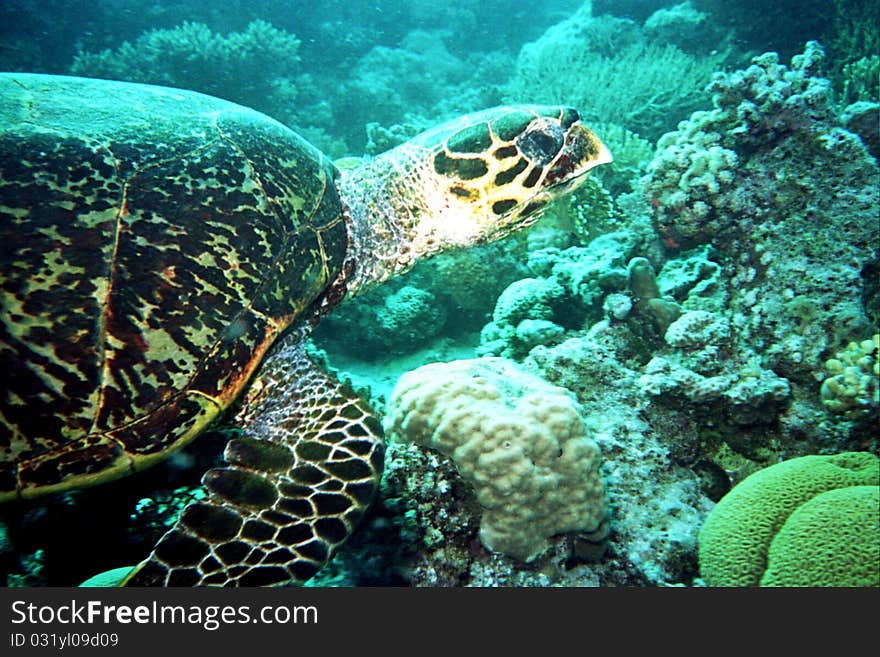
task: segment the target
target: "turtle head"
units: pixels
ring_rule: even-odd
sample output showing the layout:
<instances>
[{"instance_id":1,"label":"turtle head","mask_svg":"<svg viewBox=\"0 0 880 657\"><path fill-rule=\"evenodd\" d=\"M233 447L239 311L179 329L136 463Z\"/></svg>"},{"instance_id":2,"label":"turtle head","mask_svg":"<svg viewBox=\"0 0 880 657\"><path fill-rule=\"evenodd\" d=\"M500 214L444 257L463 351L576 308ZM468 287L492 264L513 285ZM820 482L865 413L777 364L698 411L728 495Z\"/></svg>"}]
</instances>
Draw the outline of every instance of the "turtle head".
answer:
<instances>
[{"instance_id":1,"label":"turtle head","mask_svg":"<svg viewBox=\"0 0 880 657\"><path fill-rule=\"evenodd\" d=\"M421 134L378 157L342 172L338 183L347 211L351 259L355 266L346 284L350 294L409 269L418 259L449 249L494 241L535 222L550 202L576 189L594 166L612 161L611 154L598 137L580 121L578 113L571 108L554 106L504 106L461 117Z\"/></svg>"},{"instance_id":2,"label":"turtle head","mask_svg":"<svg viewBox=\"0 0 880 657\"><path fill-rule=\"evenodd\" d=\"M456 246L465 246L496 240L535 222L550 201L576 189L593 167L612 161L611 154L598 137L580 121L576 110L565 107L537 106L505 106L462 117L420 135L402 147L420 149L424 160L419 182L425 205L414 234L414 249L422 255Z\"/></svg>"}]
</instances>

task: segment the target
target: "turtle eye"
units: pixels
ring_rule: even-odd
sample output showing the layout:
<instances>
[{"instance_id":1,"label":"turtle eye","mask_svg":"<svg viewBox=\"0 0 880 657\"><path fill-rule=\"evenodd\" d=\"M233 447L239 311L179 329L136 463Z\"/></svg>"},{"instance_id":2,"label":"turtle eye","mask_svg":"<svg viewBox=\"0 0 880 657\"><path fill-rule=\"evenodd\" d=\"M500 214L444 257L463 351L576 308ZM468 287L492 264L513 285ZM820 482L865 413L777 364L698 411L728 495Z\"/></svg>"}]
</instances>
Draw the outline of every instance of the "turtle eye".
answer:
<instances>
[{"instance_id":1,"label":"turtle eye","mask_svg":"<svg viewBox=\"0 0 880 657\"><path fill-rule=\"evenodd\" d=\"M563 146L564 138L563 132L558 122L540 121L535 121L528 128L516 141L520 150L529 160L542 166L545 165L553 159Z\"/></svg>"}]
</instances>

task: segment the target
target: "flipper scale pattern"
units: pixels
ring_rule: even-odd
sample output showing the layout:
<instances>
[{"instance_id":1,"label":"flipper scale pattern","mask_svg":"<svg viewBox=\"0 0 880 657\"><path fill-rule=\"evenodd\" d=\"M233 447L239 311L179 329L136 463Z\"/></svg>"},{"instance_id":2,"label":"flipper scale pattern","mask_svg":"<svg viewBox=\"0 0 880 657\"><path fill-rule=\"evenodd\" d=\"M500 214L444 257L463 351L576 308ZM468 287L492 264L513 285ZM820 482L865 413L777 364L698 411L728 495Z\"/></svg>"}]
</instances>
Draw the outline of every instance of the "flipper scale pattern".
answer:
<instances>
[{"instance_id":1,"label":"flipper scale pattern","mask_svg":"<svg viewBox=\"0 0 880 657\"><path fill-rule=\"evenodd\" d=\"M374 413L353 391L314 366L305 352L303 337L293 334L267 358L236 419L242 432L228 442L225 452L226 466L208 471L202 480L210 495L186 507L176 526L164 535L148 558L126 579L126 586L279 586L302 583L312 577L329 559L353 531L369 505L379 484L384 446L382 428Z\"/></svg>"}]
</instances>

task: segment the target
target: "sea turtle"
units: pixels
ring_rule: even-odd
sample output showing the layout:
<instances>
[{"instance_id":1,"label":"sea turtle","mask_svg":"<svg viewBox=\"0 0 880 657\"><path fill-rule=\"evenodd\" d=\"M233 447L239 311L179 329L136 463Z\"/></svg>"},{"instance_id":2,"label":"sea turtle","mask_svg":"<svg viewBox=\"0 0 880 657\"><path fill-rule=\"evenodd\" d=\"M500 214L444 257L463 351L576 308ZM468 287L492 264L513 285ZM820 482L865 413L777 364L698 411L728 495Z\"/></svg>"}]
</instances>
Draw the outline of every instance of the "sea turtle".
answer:
<instances>
[{"instance_id":1,"label":"sea turtle","mask_svg":"<svg viewBox=\"0 0 880 657\"><path fill-rule=\"evenodd\" d=\"M382 467L383 449L381 426L365 402L312 364L303 347L308 328L341 299L410 268L417 259L451 248L492 241L534 222L549 201L574 189L592 167L611 160L608 150L570 107L503 106L454 119L344 173L285 125L251 109L194 92L155 86L62 76L11 73L0 75L0 292L3 304L0 357L7 380L0 407L0 501L23 499L103 482L150 466L179 449L235 405L238 432L223 452L227 464L204 474L207 497L191 504L124 583L152 585L277 585L308 580L348 536L372 499Z\"/></svg>"}]
</instances>

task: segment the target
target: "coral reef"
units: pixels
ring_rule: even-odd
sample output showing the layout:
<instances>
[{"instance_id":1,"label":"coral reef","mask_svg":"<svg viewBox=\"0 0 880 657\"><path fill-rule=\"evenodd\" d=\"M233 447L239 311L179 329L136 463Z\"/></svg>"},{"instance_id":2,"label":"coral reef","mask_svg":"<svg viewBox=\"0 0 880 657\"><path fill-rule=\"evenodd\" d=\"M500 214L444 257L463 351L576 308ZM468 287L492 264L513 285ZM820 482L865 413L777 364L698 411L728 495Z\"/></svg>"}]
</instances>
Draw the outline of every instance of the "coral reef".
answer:
<instances>
[{"instance_id":1,"label":"coral reef","mask_svg":"<svg viewBox=\"0 0 880 657\"><path fill-rule=\"evenodd\" d=\"M603 317L603 299L607 294L626 290L628 278L626 260L644 244L645 235L635 224L628 230L609 233L593 240L588 247L571 247L564 249L552 247L535 250L529 254L528 267L535 276L516 281L503 291L496 303L491 322L483 327L478 353L503 356L520 360L537 344L550 345L559 342L563 331L584 328Z\"/></svg>"},{"instance_id":2,"label":"coral reef","mask_svg":"<svg viewBox=\"0 0 880 657\"><path fill-rule=\"evenodd\" d=\"M650 203L657 211L657 229L667 236L668 242L672 247L687 247L696 245L703 235L719 232L729 219L722 204L726 194L735 190L735 170L738 164L738 158L735 152L720 145L721 133L702 130L694 123L689 123L685 129L665 134L658 142L659 156L650 163L645 189L651 194Z\"/></svg>"},{"instance_id":3,"label":"coral reef","mask_svg":"<svg viewBox=\"0 0 880 657\"><path fill-rule=\"evenodd\" d=\"M613 197L633 190L637 181L645 172L648 162L653 158L654 146L650 141L615 123L605 122L596 122L593 126L613 155L614 159L610 164L598 169L592 174ZM575 194L583 193L582 187Z\"/></svg>"},{"instance_id":4,"label":"coral reef","mask_svg":"<svg viewBox=\"0 0 880 657\"><path fill-rule=\"evenodd\" d=\"M599 586L602 580L609 584L625 582L625 576L617 565L597 570L597 561L603 553L604 541L597 544L584 535L562 534L549 538L550 547L530 564L487 549L479 539L480 509L471 485L460 475L451 459L415 444L393 441L388 444L388 458L382 484L381 500L368 523L339 553L337 560L345 562L341 582L407 584L411 586Z\"/></svg>"},{"instance_id":5,"label":"coral reef","mask_svg":"<svg viewBox=\"0 0 880 657\"><path fill-rule=\"evenodd\" d=\"M667 260L658 274L658 285L663 296L670 296L679 301L683 310L703 310L711 312L723 312L730 299L722 279L723 269L718 263L719 255L709 244L694 249L680 252L678 257Z\"/></svg>"},{"instance_id":6,"label":"coral reef","mask_svg":"<svg viewBox=\"0 0 880 657\"><path fill-rule=\"evenodd\" d=\"M750 50L774 50L786 58L796 54L806 40L823 38L829 26L829 15L834 4L829 0L778 0L771 5L761 0L740 0L734 3L726 0L691 0L694 7L709 16L710 20L721 28L733 31L737 40Z\"/></svg>"},{"instance_id":7,"label":"coral reef","mask_svg":"<svg viewBox=\"0 0 880 657\"><path fill-rule=\"evenodd\" d=\"M860 342L850 342L845 349L837 353L835 357L826 361L825 368L830 376L823 381L820 393L824 406L835 413L843 413L854 410L869 411L880 407L880 387L877 382L880 375L880 334L874 334L871 338Z\"/></svg>"},{"instance_id":8,"label":"coral reef","mask_svg":"<svg viewBox=\"0 0 880 657\"><path fill-rule=\"evenodd\" d=\"M806 456L782 462L752 474L735 487L716 505L702 527L699 548L700 573L709 586L801 585L850 586L871 584L880 586L880 535L875 492L858 490L864 487L877 489L880 484L880 462L875 455L863 452L846 452L831 456ZM827 498L822 495L834 490L847 491ZM856 542L847 546L850 537Z\"/></svg>"},{"instance_id":9,"label":"coral reef","mask_svg":"<svg viewBox=\"0 0 880 657\"><path fill-rule=\"evenodd\" d=\"M362 106L369 109L369 120L384 124L391 124L404 119L411 120L414 113L410 98L421 98L420 107L435 105L446 94L449 87L469 74L464 62L447 50L440 33L430 33L416 30L409 33L399 47L376 46L361 59L355 71L346 93L357 99Z\"/></svg>"},{"instance_id":10,"label":"coral reef","mask_svg":"<svg viewBox=\"0 0 880 657\"><path fill-rule=\"evenodd\" d=\"M354 152L377 152L385 144L394 145L389 135L420 131L442 120L482 107L501 104L501 86L508 76L510 65L507 58L497 53L452 52L446 44L451 33L445 30L427 31L416 29L409 32L396 46L377 45L364 54L346 74L344 83L335 88L325 88L325 97L339 98L333 103L334 117L333 133L353 145ZM324 89L326 82L318 81L318 86Z\"/></svg>"},{"instance_id":11,"label":"coral reef","mask_svg":"<svg viewBox=\"0 0 880 657\"><path fill-rule=\"evenodd\" d=\"M868 101L859 101L845 107L841 117L844 127L849 131L859 136L870 154L877 160L880 160L880 103ZM873 75L873 79L880 80L880 57L877 57L877 71ZM874 93L874 98L880 98L880 93Z\"/></svg>"},{"instance_id":12,"label":"coral reef","mask_svg":"<svg viewBox=\"0 0 880 657\"><path fill-rule=\"evenodd\" d=\"M297 96L294 79L299 72L299 39L263 20L255 20L242 32L234 32L225 36L212 32L206 24L187 22L172 29L157 29L144 33L132 42L126 41L117 50L105 50L96 53L80 52L73 61L69 72L78 75L150 83L191 89L241 103L288 121Z\"/></svg>"},{"instance_id":13,"label":"coral reef","mask_svg":"<svg viewBox=\"0 0 880 657\"><path fill-rule=\"evenodd\" d=\"M364 360L387 360L389 356L408 354L429 346L433 340L444 337L455 337L478 332L486 320L487 311L508 284L525 274L526 270L520 259L524 253L523 242L515 236L504 241L439 255L435 258L418 263L413 270L389 283L366 292L346 302L320 324L315 332L316 340L338 354L355 355Z\"/></svg>"},{"instance_id":14,"label":"coral reef","mask_svg":"<svg viewBox=\"0 0 880 657\"><path fill-rule=\"evenodd\" d=\"M722 30L709 20L706 14L695 9L689 0L670 7L658 9L647 18L644 23L645 33L651 38L660 42L671 43L686 52L699 56L716 48L722 40Z\"/></svg>"},{"instance_id":15,"label":"coral reef","mask_svg":"<svg viewBox=\"0 0 880 657\"><path fill-rule=\"evenodd\" d=\"M766 570L760 581L761 586L805 587L809 586L854 587L880 586L880 526L877 519L880 506L880 485L847 486L821 493L798 507L789 517L774 538L768 551Z\"/></svg>"},{"instance_id":16,"label":"coral reef","mask_svg":"<svg viewBox=\"0 0 880 657\"><path fill-rule=\"evenodd\" d=\"M676 4L678 0L592 0L593 13L597 15L608 14L633 20L643 24L655 11L671 7Z\"/></svg>"},{"instance_id":17,"label":"coral reef","mask_svg":"<svg viewBox=\"0 0 880 657\"><path fill-rule=\"evenodd\" d=\"M876 209L876 192L869 186L877 170L856 136L843 133L825 82L815 74L821 55L813 44L788 70L766 54L750 69L716 77L716 110L696 114L665 140L643 183L644 205L632 195L619 194L610 214L627 217L625 225L598 237L571 228L583 245L565 247L564 231L576 204L558 206L549 217L554 228L536 229L529 237L529 276L513 283L498 298L491 322L484 327L479 352L522 360L525 367L577 395L587 424L603 451L614 520L604 561L588 567L602 583L622 574L627 582L686 582L696 571L697 532L713 501L721 499L733 483L775 459L850 445L869 446L870 425L828 420L817 391L826 353L855 327L867 328L861 273L875 259L869 217ZM716 223L701 223L677 206L691 203ZM796 180L796 191L812 184L826 192L820 198L785 189ZM641 225L643 213L652 215L660 241ZM631 484L633 471L638 482L655 482L646 491Z\"/></svg>"},{"instance_id":18,"label":"coral reef","mask_svg":"<svg viewBox=\"0 0 880 657\"><path fill-rule=\"evenodd\" d=\"M643 136L655 138L705 101L703 89L724 55L703 53L698 57L687 54L672 44L648 40L635 22L606 16L593 16L587 1L572 17L553 26L539 39L523 47L518 58L516 72L508 88L506 100L548 103L567 102L576 106L588 121L602 121L611 117L622 126Z\"/></svg>"},{"instance_id":19,"label":"coral reef","mask_svg":"<svg viewBox=\"0 0 880 657\"><path fill-rule=\"evenodd\" d=\"M488 548L527 562L533 560L549 547L548 538L557 534L575 532L597 535L600 540L607 531L605 492L599 471L600 459L598 447L588 436L578 411L569 393L519 369L513 362L498 357L426 365L402 376L388 402L384 428L391 439L414 442L452 458L458 471L473 487L481 510L480 540Z\"/></svg>"},{"instance_id":20,"label":"coral reef","mask_svg":"<svg viewBox=\"0 0 880 657\"><path fill-rule=\"evenodd\" d=\"M392 290L388 289L371 293L354 303L347 305L345 310L327 321L320 335L327 335L328 339L339 338L346 341L349 336L358 335L359 348L366 354L374 354L378 358L386 358L390 355L408 353L436 338L444 329L447 316L445 306L441 304L431 290L405 284Z\"/></svg>"},{"instance_id":21,"label":"coral reef","mask_svg":"<svg viewBox=\"0 0 880 657\"><path fill-rule=\"evenodd\" d=\"M690 582L696 573L697 532L711 505L702 488L701 477L675 462L669 438L693 430L693 421L646 413L650 399L640 393L636 385L641 366L633 354L633 337L623 325L614 325L604 320L598 322L582 335L576 335L553 347L539 346L532 350L524 365L550 382L573 392L582 406L587 427L602 451L609 498L611 502L612 527L606 556L601 563L591 567L603 583L620 582L659 585Z\"/></svg>"},{"instance_id":22,"label":"coral reef","mask_svg":"<svg viewBox=\"0 0 880 657\"><path fill-rule=\"evenodd\" d=\"M570 308L566 291L558 282L550 279L525 278L514 282L504 290L498 300L493 315L493 321L483 329L481 336L481 352L488 354L494 353L514 358L523 356L533 347L540 342L539 338L554 340L564 333L564 329L552 320L564 308Z\"/></svg>"},{"instance_id":23,"label":"coral reef","mask_svg":"<svg viewBox=\"0 0 880 657\"><path fill-rule=\"evenodd\" d=\"M830 56L829 74L842 105L862 100L876 102L880 99L880 80L878 76L880 67L880 6L871 0L839 0L833 3L828 33L822 41L828 45Z\"/></svg>"},{"instance_id":24,"label":"coral reef","mask_svg":"<svg viewBox=\"0 0 880 657\"><path fill-rule=\"evenodd\" d=\"M772 425L790 403L790 386L787 380L753 362L751 367L730 366L717 354L723 346L717 342L708 344L707 348L680 358L656 356L646 365L638 384L644 394L657 398L657 401L681 412L704 418L717 428L723 428L728 435L727 444L735 447L738 451L755 456L760 448L767 446L766 436L761 432L751 435L758 425ZM739 427L746 427L746 431L735 431ZM690 312L683 319L691 320ZM670 331L678 328L672 324Z\"/></svg>"},{"instance_id":25,"label":"coral reef","mask_svg":"<svg viewBox=\"0 0 880 657\"><path fill-rule=\"evenodd\" d=\"M816 383L828 354L857 335L870 335L871 323L865 312L875 302L864 295L871 289L865 275L877 259L876 220L878 209L877 167L859 137L845 130L831 97L829 81L817 75L823 60L822 48L814 41L785 68L773 52L759 56L747 70L717 75L712 84L715 110L697 113L661 140L643 185L657 228L670 252L709 243L728 294L722 309L735 337L727 352L731 366L745 371L751 366L786 379L791 387L792 411L780 416L783 433L820 444L863 444L864 432L855 426L843 430L804 418L821 413L815 405Z\"/></svg>"},{"instance_id":26,"label":"coral reef","mask_svg":"<svg viewBox=\"0 0 880 657\"><path fill-rule=\"evenodd\" d=\"M681 310L676 301L670 297L662 297L654 269L649 260L643 257L634 257L627 265L629 289L632 300L632 306L636 313L647 320L660 335L664 334L673 322L679 318Z\"/></svg>"},{"instance_id":27,"label":"coral reef","mask_svg":"<svg viewBox=\"0 0 880 657\"><path fill-rule=\"evenodd\" d=\"M861 101L876 102L880 96L880 55L873 54L856 60L842 66L838 79L838 97L843 104L854 103Z\"/></svg>"}]
</instances>

